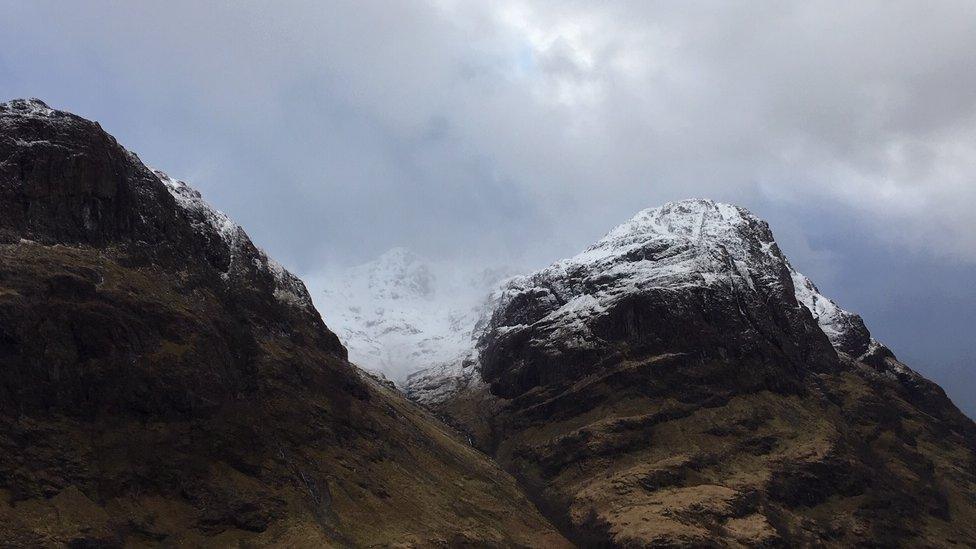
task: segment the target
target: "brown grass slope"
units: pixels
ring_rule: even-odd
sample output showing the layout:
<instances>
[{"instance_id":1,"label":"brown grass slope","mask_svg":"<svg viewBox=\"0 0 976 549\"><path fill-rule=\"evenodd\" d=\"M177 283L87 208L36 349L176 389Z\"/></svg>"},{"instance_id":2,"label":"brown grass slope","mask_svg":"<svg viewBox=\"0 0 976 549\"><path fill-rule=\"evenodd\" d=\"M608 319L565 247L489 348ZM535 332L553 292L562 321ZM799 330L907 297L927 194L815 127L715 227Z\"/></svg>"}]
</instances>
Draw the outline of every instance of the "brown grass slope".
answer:
<instances>
[{"instance_id":1,"label":"brown grass slope","mask_svg":"<svg viewBox=\"0 0 976 549\"><path fill-rule=\"evenodd\" d=\"M486 387L466 392L438 408L439 412L469 427L476 439L528 488L540 505L579 545L627 547L672 546L849 546L964 547L976 545L976 464L971 436L918 409L898 386L885 382L868 366L854 365L846 372L816 374L806 391L788 393L757 387L751 390L709 388L710 397L693 396L702 380L729 365L683 363L680 357L652 357L644 360L629 361L570 386L507 400L492 395ZM677 383L689 391L667 389Z\"/></svg>"}]
</instances>

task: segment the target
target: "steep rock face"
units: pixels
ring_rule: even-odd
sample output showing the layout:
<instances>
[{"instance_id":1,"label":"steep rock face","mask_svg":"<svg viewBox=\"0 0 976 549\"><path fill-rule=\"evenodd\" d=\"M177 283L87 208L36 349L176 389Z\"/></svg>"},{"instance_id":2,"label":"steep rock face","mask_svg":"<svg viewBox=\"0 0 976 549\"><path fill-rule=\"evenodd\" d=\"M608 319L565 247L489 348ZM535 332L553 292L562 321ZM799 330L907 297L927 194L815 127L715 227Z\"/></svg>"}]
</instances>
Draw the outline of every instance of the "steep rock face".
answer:
<instances>
[{"instance_id":1,"label":"steep rock face","mask_svg":"<svg viewBox=\"0 0 976 549\"><path fill-rule=\"evenodd\" d=\"M241 228L210 207L187 185L146 167L96 124L30 99L0 104L0 546L239 545L333 546L406 545L559 545L564 542L519 491L513 480L429 415L348 364L345 349L323 323L302 283L256 248Z\"/></svg>"},{"instance_id":2,"label":"steep rock face","mask_svg":"<svg viewBox=\"0 0 976 549\"><path fill-rule=\"evenodd\" d=\"M528 487L541 507L575 540L584 544L620 546L675 545L737 545L970 544L976 542L976 429L935 386L896 360L890 350L873 340L860 318L839 308L791 266L776 244L767 224L739 207L693 199L643 211L580 254L531 275L514 279L492 298L495 305L472 358L466 364L413 375L407 393L457 424Z\"/></svg>"}]
</instances>

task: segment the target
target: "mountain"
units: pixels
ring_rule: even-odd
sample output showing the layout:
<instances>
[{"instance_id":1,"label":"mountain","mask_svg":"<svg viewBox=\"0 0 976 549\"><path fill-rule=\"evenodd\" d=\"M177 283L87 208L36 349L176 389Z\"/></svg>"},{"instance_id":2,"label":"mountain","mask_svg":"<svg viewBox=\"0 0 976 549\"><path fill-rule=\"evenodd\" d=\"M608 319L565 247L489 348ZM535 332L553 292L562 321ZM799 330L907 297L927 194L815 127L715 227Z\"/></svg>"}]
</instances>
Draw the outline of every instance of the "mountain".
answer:
<instances>
[{"instance_id":1,"label":"mountain","mask_svg":"<svg viewBox=\"0 0 976 549\"><path fill-rule=\"evenodd\" d=\"M532 547L593 546L976 546L976 428L935 385L899 361L891 350L873 338L861 318L829 300L783 256L767 224L744 209L705 200L684 201L642 211L583 252L529 275L507 279L486 300L481 297L503 273L454 274L401 248L338 276L327 292L316 292L337 335L326 326L304 284L252 243L246 232L185 183L147 167L96 124L30 99L0 104L0 546L459 546ZM343 340L351 345L353 361L400 376L423 363L433 367L399 379L415 404L351 363Z\"/></svg>"},{"instance_id":2,"label":"mountain","mask_svg":"<svg viewBox=\"0 0 976 549\"><path fill-rule=\"evenodd\" d=\"M482 454L463 443L450 428L351 365L338 338L323 323L303 283L257 249L242 228L211 207L189 186L145 165L93 122L53 109L36 99L0 103L0 545L5 546L437 546L562 546L565 541L523 495L513 479Z\"/></svg>"},{"instance_id":3,"label":"mountain","mask_svg":"<svg viewBox=\"0 0 976 549\"><path fill-rule=\"evenodd\" d=\"M472 333L478 320L484 315L485 298L508 272L505 268L459 269L454 265L429 261L405 248L394 248L372 261L340 272L315 283L323 288L315 295L340 339L348 349L350 360L361 367L402 383L409 374L436 364L454 364L473 347Z\"/></svg>"},{"instance_id":4,"label":"mountain","mask_svg":"<svg viewBox=\"0 0 976 549\"><path fill-rule=\"evenodd\" d=\"M971 546L976 544L976 426L955 407L940 388L898 361L889 349L873 339L861 318L838 307L792 266L776 244L768 224L740 207L703 200L688 200L642 211L581 253L532 274L511 279L494 295L475 347L465 361L412 375L405 391L462 430L520 481L546 515L571 539L583 546Z\"/></svg>"}]
</instances>

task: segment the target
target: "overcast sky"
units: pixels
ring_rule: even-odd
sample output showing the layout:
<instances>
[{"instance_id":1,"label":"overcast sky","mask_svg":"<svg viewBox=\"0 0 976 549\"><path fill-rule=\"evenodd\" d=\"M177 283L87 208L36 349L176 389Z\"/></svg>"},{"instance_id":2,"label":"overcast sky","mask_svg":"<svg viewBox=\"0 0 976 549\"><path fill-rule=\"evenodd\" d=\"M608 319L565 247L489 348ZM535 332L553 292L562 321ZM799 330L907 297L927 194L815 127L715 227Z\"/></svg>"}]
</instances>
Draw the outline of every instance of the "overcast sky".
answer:
<instances>
[{"instance_id":1,"label":"overcast sky","mask_svg":"<svg viewBox=\"0 0 976 549\"><path fill-rule=\"evenodd\" d=\"M36 96L54 106L94 119L147 162L197 186L209 201L239 221L259 244L297 273L308 276L369 259L396 245L438 259L535 267L574 253L641 209L686 197L707 197L742 204L768 220L793 263L843 306L862 314L873 332L913 367L940 383L971 416L976 414L976 103L976 2L681 2L467 1L233 2L0 2L0 98Z\"/></svg>"}]
</instances>

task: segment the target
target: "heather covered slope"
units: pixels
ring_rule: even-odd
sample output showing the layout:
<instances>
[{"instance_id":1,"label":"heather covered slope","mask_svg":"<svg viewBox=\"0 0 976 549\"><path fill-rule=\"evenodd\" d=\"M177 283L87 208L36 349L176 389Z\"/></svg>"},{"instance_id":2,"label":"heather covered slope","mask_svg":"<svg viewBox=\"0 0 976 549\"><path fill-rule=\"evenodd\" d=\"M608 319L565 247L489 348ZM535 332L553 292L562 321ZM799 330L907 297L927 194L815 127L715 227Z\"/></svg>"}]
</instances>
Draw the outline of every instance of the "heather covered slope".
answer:
<instances>
[{"instance_id":1,"label":"heather covered slope","mask_svg":"<svg viewBox=\"0 0 976 549\"><path fill-rule=\"evenodd\" d=\"M767 224L741 208L694 199L643 211L577 256L512 281L492 298L494 308L472 359L463 365L413 376L407 392L463 428L523 483L543 510L573 539L586 545L798 545L967 546L976 543L976 426L953 406L942 390L899 362L889 350L872 338L860 318L837 307L791 266L777 246Z\"/></svg>"},{"instance_id":2,"label":"heather covered slope","mask_svg":"<svg viewBox=\"0 0 976 549\"><path fill-rule=\"evenodd\" d=\"M390 545L560 546L564 541L526 499L510 477L482 455L457 440L449 429L392 391L364 377L346 361L345 350L314 309L303 284L257 249L240 227L206 205L190 187L147 168L95 124L32 100L0 104L0 546L207 545L361 546Z\"/></svg>"}]
</instances>

